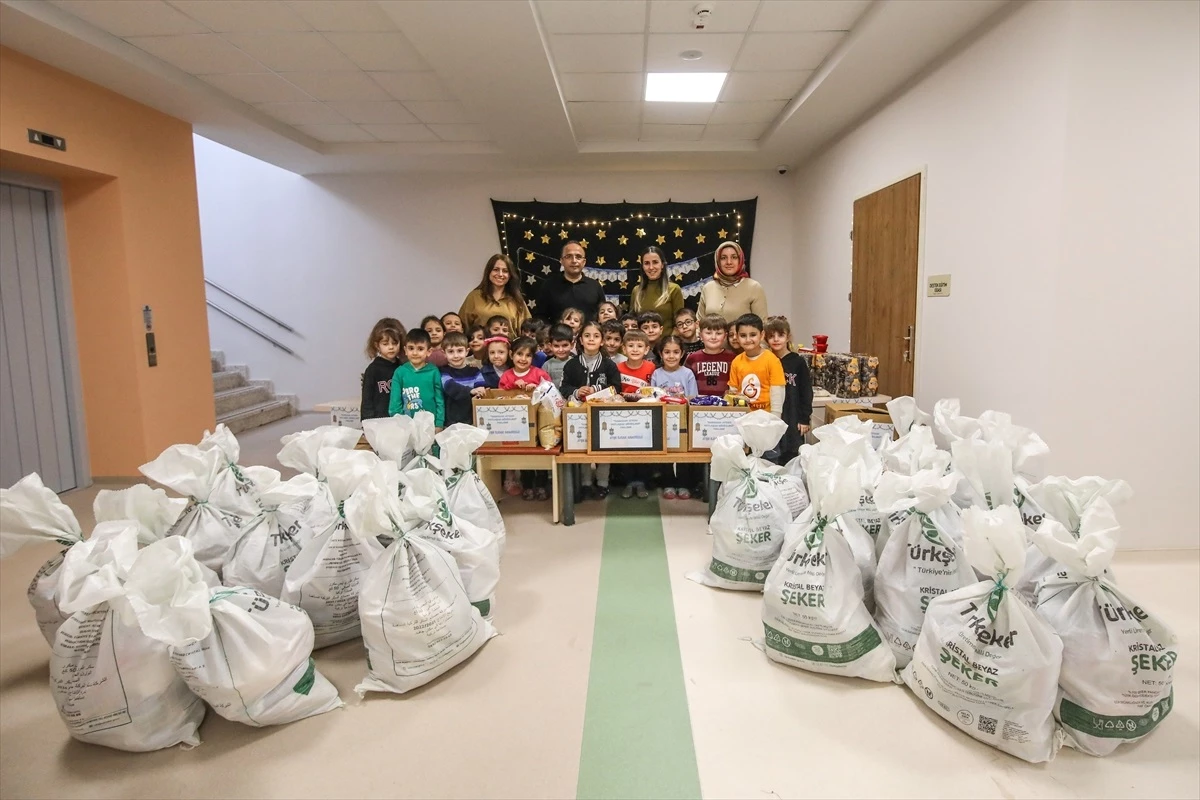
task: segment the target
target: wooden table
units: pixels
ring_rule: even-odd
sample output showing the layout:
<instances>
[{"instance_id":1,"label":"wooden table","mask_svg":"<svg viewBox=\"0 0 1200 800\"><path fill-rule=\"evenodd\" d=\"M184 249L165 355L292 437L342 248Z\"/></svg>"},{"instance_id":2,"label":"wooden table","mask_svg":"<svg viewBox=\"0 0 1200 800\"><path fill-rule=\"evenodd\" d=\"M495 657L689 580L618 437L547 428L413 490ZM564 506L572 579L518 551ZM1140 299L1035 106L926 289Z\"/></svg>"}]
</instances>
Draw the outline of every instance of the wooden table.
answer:
<instances>
[{"instance_id":1,"label":"wooden table","mask_svg":"<svg viewBox=\"0 0 1200 800\"><path fill-rule=\"evenodd\" d=\"M560 521L561 494L560 490L559 473L556 462L560 456L561 448L557 446L550 449L539 447L486 446L486 444L475 451L476 461L476 471L493 497L503 497L502 471L507 470L546 470L551 473L552 522L556 523Z\"/></svg>"},{"instance_id":2,"label":"wooden table","mask_svg":"<svg viewBox=\"0 0 1200 800\"><path fill-rule=\"evenodd\" d=\"M707 451L591 454L587 453L562 453L554 460L561 475L558 482L562 484L561 498L562 502L561 512L555 520L569 526L575 523L574 506L575 502L574 469L576 465L591 464L640 464L699 463L704 464L704 476L710 518L715 506L718 485L710 477L711 452Z\"/></svg>"}]
</instances>

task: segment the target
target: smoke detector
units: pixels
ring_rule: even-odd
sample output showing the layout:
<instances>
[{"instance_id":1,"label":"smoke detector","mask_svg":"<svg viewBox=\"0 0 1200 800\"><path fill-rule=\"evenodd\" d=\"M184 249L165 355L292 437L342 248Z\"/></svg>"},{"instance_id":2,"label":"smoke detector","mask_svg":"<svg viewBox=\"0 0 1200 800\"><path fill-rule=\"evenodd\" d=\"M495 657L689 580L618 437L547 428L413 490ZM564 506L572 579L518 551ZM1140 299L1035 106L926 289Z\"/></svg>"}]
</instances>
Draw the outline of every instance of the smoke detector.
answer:
<instances>
[{"instance_id":1,"label":"smoke detector","mask_svg":"<svg viewBox=\"0 0 1200 800\"><path fill-rule=\"evenodd\" d=\"M706 29L709 24L709 21L714 9L713 3L698 3L694 9L694 16L692 22L693 28L698 31L702 31Z\"/></svg>"}]
</instances>

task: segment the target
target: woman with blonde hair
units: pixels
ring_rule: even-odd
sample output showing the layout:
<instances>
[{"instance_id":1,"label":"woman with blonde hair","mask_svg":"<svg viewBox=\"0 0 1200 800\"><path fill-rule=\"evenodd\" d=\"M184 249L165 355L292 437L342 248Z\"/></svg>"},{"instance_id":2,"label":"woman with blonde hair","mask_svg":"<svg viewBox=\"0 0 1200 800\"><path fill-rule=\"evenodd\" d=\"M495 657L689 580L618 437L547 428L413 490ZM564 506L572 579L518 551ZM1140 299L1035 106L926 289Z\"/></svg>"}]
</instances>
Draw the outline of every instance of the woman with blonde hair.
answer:
<instances>
[{"instance_id":1,"label":"woman with blonde hair","mask_svg":"<svg viewBox=\"0 0 1200 800\"><path fill-rule=\"evenodd\" d=\"M754 314L765 320L768 316L765 291L760 283L750 277L746 269L746 261L742 248L736 242L726 241L717 248L714 259L716 268L713 280L703 286L696 315L701 319L707 314L716 314L731 323L744 314Z\"/></svg>"},{"instance_id":2,"label":"woman with blonde hair","mask_svg":"<svg viewBox=\"0 0 1200 800\"><path fill-rule=\"evenodd\" d=\"M465 298L459 311L459 316L464 326L468 329L476 325L484 325L492 316L503 316L509 320L509 330L518 331L522 323L532 316L521 292L519 273L507 256L497 253L487 260L479 286L471 290Z\"/></svg>"},{"instance_id":3,"label":"woman with blonde hair","mask_svg":"<svg viewBox=\"0 0 1200 800\"><path fill-rule=\"evenodd\" d=\"M641 255L641 274L637 283L632 292L630 303L630 312L637 315L647 312L657 312L663 317L663 338L673 333L676 314L684 307L684 299L680 286L670 281L667 274L665 253L658 246L651 246Z\"/></svg>"}]
</instances>

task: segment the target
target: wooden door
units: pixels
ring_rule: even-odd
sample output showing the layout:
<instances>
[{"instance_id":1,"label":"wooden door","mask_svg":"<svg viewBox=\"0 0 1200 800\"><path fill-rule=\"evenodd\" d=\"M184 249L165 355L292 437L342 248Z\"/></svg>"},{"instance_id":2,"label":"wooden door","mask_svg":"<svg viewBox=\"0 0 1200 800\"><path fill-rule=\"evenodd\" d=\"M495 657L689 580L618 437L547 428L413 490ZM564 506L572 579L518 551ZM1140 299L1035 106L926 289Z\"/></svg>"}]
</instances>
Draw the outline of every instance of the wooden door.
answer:
<instances>
[{"instance_id":1,"label":"wooden door","mask_svg":"<svg viewBox=\"0 0 1200 800\"><path fill-rule=\"evenodd\" d=\"M918 174L854 201L853 207L851 321L851 352L879 356L879 393L895 396L912 395L914 385L913 350L915 339L918 269L918 252L921 176Z\"/></svg>"}]
</instances>

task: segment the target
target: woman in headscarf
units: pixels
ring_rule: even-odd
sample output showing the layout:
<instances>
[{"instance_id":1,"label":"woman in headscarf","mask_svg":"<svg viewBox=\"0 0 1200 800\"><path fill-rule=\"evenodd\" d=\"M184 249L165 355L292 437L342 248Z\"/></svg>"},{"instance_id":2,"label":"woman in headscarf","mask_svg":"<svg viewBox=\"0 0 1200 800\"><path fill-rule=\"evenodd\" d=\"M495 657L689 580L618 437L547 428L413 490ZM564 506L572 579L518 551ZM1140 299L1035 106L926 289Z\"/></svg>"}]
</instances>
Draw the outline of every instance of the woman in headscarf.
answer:
<instances>
[{"instance_id":1,"label":"woman in headscarf","mask_svg":"<svg viewBox=\"0 0 1200 800\"><path fill-rule=\"evenodd\" d=\"M666 261L665 254L659 247L651 246L640 256L641 272L638 283L633 289L630 304L630 312L636 315L650 311L659 313L663 319L663 337L672 334L676 315L684 306L684 299L680 286L670 281L666 273Z\"/></svg>"},{"instance_id":2,"label":"woman in headscarf","mask_svg":"<svg viewBox=\"0 0 1200 800\"><path fill-rule=\"evenodd\" d=\"M521 324L531 316L528 306L522 296L520 285L520 276L509 257L495 253L488 261L484 269L481 284L469 292L459 311L459 316L466 330L477 325L486 325L489 318L498 315L506 317L509 321L510 329L514 334L520 330Z\"/></svg>"},{"instance_id":3,"label":"woman in headscarf","mask_svg":"<svg viewBox=\"0 0 1200 800\"><path fill-rule=\"evenodd\" d=\"M753 313L765 321L768 315L765 291L760 283L749 277L742 248L735 242L725 241L717 249L715 255L716 268L714 279L703 286L698 306L698 318L708 314L716 314L731 323L744 314Z\"/></svg>"}]
</instances>

